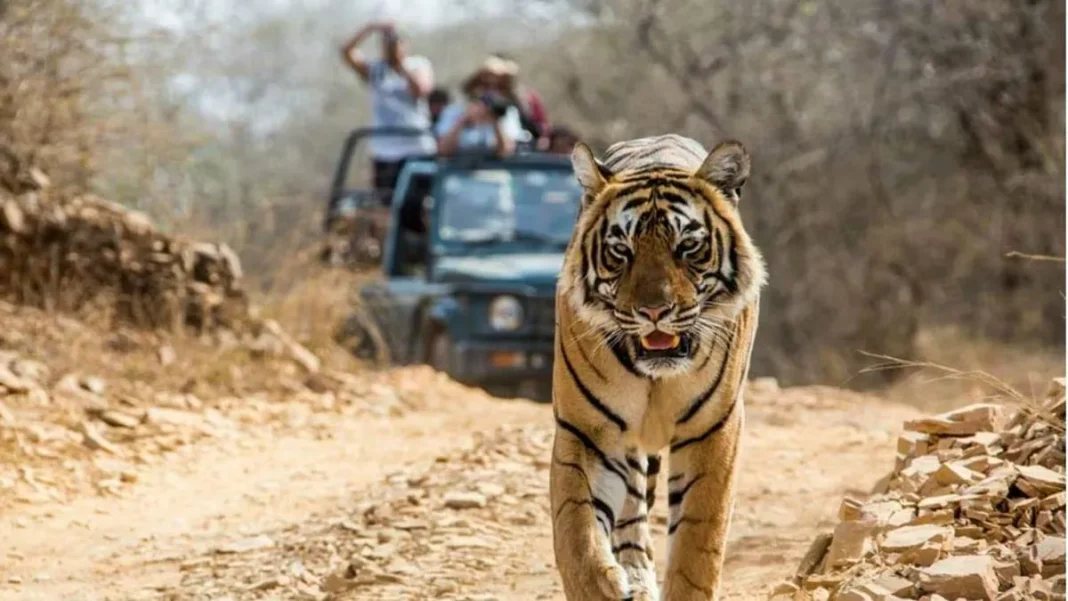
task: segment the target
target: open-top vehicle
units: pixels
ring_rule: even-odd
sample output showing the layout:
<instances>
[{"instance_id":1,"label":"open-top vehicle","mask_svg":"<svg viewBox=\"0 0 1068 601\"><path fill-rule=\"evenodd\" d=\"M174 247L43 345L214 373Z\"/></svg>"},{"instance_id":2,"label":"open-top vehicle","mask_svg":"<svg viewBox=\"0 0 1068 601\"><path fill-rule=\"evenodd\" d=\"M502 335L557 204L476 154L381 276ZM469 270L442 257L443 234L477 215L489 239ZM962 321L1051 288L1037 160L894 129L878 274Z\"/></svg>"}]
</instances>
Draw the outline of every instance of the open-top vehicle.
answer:
<instances>
[{"instance_id":1,"label":"open-top vehicle","mask_svg":"<svg viewBox=\"0 0 1068 601\"><path fill-rule=\"evenodd\" d=\"M382 261L382 252L391 218L389 202L393 195L394 189L377 189L370 183L349 183L353 172L367 171L371 160L360 151L362 144L378 137L415 137L432 135L429 131L416 128L393 127L377 128L368 128L355 129L346 139L334 175L329 194L324 223L325 238L321 254L322 262L335 267L344 266L359 268L376 266ZM353 169L355 163L362 160L364 169Z\"/></svg>"},{"instance_id":2,"label":"open-top vehicle","mask_svg":"<svg viewBox=\"0 0 1068 601\"><path fill-rule=\"evenodd\" d=\"M532 153L502 159L481 156L409 161L401 172L392 201L392 222L382 256L383 279L369 283L359 291L363 307L344 328L347 335L360 334L362 352L387 352L392 364L427 363L462 382L483 386L497 394L549 399L553 349L555 285L582 199L567 156ZM365 335L376 326L381 336Z\"/></svg>"}]
</instances>

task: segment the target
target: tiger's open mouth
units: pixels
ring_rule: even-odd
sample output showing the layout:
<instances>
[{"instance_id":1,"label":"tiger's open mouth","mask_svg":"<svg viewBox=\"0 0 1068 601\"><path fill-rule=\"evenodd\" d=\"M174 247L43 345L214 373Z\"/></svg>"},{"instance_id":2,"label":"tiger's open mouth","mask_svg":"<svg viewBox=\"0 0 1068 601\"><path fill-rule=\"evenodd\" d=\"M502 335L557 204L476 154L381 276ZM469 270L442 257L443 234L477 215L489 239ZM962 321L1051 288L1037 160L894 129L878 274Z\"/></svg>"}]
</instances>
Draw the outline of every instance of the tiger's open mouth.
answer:
<instances>
[{"instance_id":1,"label":"tiger's open mouth","mask_svg":"<svg viewBox=\"0 0 1068 601\"><path fill-rule=\"evenodd\" d=\"M646 335L637 337L636 354L639 359L648 358L681 358L690 356L692 348L692 342L690 336L683 334L672 334L656 330Z\"/></svg>"}]
</instances>

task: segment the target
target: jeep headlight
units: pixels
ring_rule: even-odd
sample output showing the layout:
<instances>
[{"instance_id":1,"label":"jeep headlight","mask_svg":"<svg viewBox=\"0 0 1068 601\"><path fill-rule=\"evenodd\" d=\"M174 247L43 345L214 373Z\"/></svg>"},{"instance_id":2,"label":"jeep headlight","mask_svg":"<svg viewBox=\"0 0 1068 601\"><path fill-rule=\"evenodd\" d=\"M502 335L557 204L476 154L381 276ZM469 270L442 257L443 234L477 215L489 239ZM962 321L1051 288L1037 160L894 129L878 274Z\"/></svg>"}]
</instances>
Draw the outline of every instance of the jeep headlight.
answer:
<instances>
[{"instance_id":1,"label":"jeep headlight","mask_svg":"<svg viewBox=\"0 0 1068 601\"><path fill-rule=\"evenodd\" d=\"M514 296L498 296L491 301L489 308L489 320L493 329L500 331L512 331L517 329L521 326L523 317L523 312L521 303Z\"/></svg>"}]
</instances>

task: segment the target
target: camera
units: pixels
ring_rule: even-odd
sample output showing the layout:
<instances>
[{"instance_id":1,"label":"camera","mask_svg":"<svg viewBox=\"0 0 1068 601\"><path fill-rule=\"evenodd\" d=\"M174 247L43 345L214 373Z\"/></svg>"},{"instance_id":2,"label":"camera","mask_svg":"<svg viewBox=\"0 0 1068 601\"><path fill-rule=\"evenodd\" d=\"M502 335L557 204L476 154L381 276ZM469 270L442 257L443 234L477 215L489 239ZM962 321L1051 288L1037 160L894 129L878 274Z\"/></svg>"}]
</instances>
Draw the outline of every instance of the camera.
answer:
<instances>
[{"instance_id":1,"label":"camera","mask_svg":"<svg viewBox=\"0 0 1068 601\"><path fill-rule=\"evenodd\" d=\"M387 44L394 45L398 43L400 38L396 30L392 29L388 29L388 30L384 32L384 38Z\"/></svg>"},{"instance_id":2,"label":"camera","mask_svg":"<svg viewBox=\"0 0 1068 601\"><path fill-rule=\"evenodd\" d=\"M506 99L494 94L485 94L481 96L480 100L488 107L495 118L501 118L505 115L510 104Z\"/></svg>"}]
</instances>

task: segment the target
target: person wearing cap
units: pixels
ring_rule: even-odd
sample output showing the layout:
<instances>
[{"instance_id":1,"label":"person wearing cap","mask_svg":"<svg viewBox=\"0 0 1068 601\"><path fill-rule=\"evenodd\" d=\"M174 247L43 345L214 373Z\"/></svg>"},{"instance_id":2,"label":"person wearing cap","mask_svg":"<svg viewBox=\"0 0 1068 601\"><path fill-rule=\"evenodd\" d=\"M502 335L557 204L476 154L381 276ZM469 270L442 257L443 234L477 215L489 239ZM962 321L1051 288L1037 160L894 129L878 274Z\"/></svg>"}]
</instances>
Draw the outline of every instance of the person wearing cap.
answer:
<instances>
[{"instance_id":1,"label":"person wearing cap","mask_svg":"<svg viewBox=\"0 0 1068 601\"><path fill-rule=\"evenodd\" d=\"M388 204L399 173L405 162L413 158L433 156L436 152L436 144L432 132L427 97L433 85L432 65L427 58L408 54L406 41L399 35L394 24L390 22L375 22L365 26L341 48L343 59L371 89L372 115L372 127L402 127L427 130L427 134L422 136L393 136L373 135L370 140L374 174L374 185L383 204ZM358 47L374 32L380 33L382 42L381 58L374 60L365 59Z\"/></svg>"},{"instance_id":2,"label":"person wearing cap","mask_svg":"<svg viewBox=\"0 0 1068 601\"><path fill-rule=\"evenodd\" d=\"M548 133L549 123L547 112L539 95L527 85L518 80L520 66L510 54L498 51L490 56L503 62L504 72L499 80L500 91L508 99L515 104L520 113L521 124L535 139L539 139Z\"/></svg>"},{"instance_id":3,"label":"person wearing cap","mask_svg":"<svg viewBox=\"0 0 1068 601\"><path fill-rule=\"evenodd\" d=\"M465 99L450 105L440 114L436 127L439 155L450 156L459 151L484 149L500 157L512 155L515 151L517 141L527 141L530 137L522 128L518 109L498 92L500 78L508 68L499 59L490 58L473 74L466 79L461 86Z\"/></svg>"}]
</instances>

